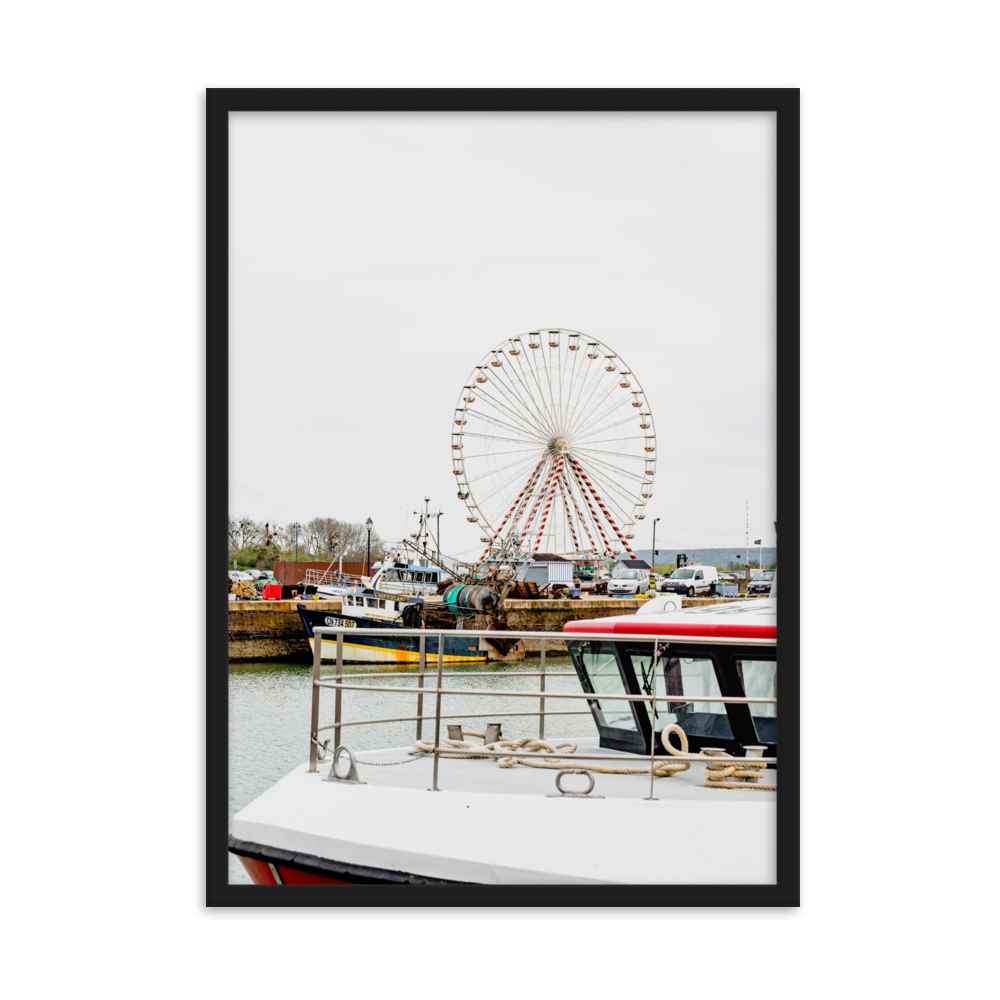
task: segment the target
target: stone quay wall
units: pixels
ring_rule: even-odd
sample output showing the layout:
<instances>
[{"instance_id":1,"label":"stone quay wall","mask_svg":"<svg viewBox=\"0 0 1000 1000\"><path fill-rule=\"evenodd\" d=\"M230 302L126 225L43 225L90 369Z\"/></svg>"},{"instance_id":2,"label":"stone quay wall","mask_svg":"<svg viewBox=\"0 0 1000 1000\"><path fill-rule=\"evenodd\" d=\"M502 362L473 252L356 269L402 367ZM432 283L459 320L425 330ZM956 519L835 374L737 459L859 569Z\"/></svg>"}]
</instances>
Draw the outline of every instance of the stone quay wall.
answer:
<instances>
[{"instance_id":1,"label":"stone quay wall","mask_svg":"<svg viewBox=\"0 0 1000 1000\"><path fill-rule=\"evenodd\" d=\"M231 662L267 661L310 663L312 655L296 607L299 601L229 601L229 658ZM499 616L513 630L561 633L565 623L570 621L635 613L645 599L598 598L581 600L506 600L504 614ZM732 598L696 598L683 600L684 608L730 602ZM341 610L340 600L307 602L310 608L335 613ZM556 638L546 641L546 652L557 655L567 653L565 642ZM469 629L485 629L492 623L492 616L483 615L467 620ZM525 639L526 652L530 656L540 654L541 639Z\"/></svg>"},{"instance_id":2,"label":"stone quay wall","mask_svg":"<svg viewBox=\"0 0 1000 1000\"><path fill-rule=\"evenodd\" d=\"M229 601L229 659L231 663L261 660L310 663L312 658L311 650L296 608L298 601ZM341 610L341 600L309 602L311 608L336 612Z\"/></svg>"}]
</instances>

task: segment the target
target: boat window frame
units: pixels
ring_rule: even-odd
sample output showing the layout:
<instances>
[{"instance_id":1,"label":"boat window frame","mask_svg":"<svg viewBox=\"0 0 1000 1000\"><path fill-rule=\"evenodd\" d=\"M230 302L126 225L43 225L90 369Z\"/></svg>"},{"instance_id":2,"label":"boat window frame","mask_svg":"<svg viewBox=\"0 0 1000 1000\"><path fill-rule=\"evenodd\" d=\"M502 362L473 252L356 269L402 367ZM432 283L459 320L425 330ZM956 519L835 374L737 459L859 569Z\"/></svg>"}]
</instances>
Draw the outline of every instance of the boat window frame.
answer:
<instances>
[{"instance_id":1,"label":"boat window frame","mask_svg":"<svg viewBox=\"0 0 1000 1000\"><path fill-rule=\"evenodd\" d=\"M739 672L736 667L736 660L750 660L775 662L777 671L777 650L773 647L766 647L762 649L758 648L732 653L730 657L731 668L739 681L741 694L746 696L742 680L739 680ZM777 749L778 741L765 741L757 735L756 726L753 722L752 711L753 706L746 705L747 714L750 718L750 723L753 728L754 736L756 743L751 745L764 746L766 749L765 756L777 756ZM775 717L775 726L778 731L780 724L776 710Z\"/></svg>"},{"instance_id":2,"label":"boat window frame","mask_svg":"<svg viewBox=\"0 0 1000 1000\"><path fill-rule=\"evenodd\" d=\"M599 650L609 647L613 653L625 694L642 695L633 673L631 687L625 670L619 648L624 644L608 639L566 640L566 644L583 691L595 696L594 700L588 699L587 703L600 738L599 743L600 747L627 752L648 752L648 738L642 736L634 701L628 703L636 729L630 730L605 725L599 720L602 711L599 707L601 693L595 690L587 668L583 665L582 654L590 644L596 644ZM647 747L645 751L637 750L643 741Z\"/></svg>"}]
</instances>

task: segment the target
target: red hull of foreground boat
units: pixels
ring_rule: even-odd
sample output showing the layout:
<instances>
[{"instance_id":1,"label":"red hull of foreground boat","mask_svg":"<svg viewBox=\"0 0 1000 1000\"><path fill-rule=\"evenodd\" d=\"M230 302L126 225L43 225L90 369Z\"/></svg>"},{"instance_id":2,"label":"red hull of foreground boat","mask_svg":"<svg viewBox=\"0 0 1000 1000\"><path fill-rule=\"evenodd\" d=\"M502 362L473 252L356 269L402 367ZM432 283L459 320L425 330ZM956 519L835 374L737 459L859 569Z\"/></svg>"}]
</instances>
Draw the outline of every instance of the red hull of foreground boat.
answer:
<instances>
[{"instance_id":1,"label":"red hull of foreground boat","mask_svg":"<svg viewBox=\"0 0 1000 1000\"><path fill-rule=\"evenodd\" d=\"M291 885L342 885L357 884L348 881L336 879L291 868L280 864L273 866L266 862L237 855L239 860L255 884L264 885L286 884ZM276 871L280 882L275 878L274 871Z\"/></svg>"}]
</instances>

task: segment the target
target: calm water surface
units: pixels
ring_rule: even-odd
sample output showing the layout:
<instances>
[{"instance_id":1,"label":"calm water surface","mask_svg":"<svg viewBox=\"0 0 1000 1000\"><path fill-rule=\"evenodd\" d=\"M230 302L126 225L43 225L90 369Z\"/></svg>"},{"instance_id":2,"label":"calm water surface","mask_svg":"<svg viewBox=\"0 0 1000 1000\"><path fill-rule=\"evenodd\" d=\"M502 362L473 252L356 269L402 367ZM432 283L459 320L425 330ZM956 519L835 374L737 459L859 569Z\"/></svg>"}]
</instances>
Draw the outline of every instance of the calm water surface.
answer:
<instances>
[{"instance_id":1,"label":"calm water surface","mask_svg":"<svg viewBox=\"0 0 1000 1000\"><path fill-rule=\"evenodd\" d=\"M235 813L308 758L311 697L311 666L259 662L229 664L229 715L230 733L229 822ZM377 690L387 686L416 686L416 668L399 671L389 668L381 676L358 681L373 686L373 692L343 692L343 721L416 715L416 696ZM442 714L491 712L491 719L503 722L504 737L537 736L538 717L505 717L504 712L528 711L538 704L527 699L486 696L442 696ZM538 690L538 677L509 677L513 670L538 671L539 659L530 658L518 664L498 665L489 676L462 676L472 671L488 669L481 665L447 669L445 686L455 688L487 688L497 690ZM415 737L415 722L353 726L343 732L342 739L356 750L413 745ZM596 736L596 730L589 712L585 715L546 717L546 738ZM546 678L546 690L576 692L582 690L575 676ZM334 692L325 690L321 693L320 726L332 723ZM250 879L235 856L229 855L230 883L250 883ZM548 656L547 671L573 670L569 657ZM547 708L566 711L586 709L586 703L564 701L559 705L549 701ZM345 675L376 672L376 665L345 665ZM482 732L488 719L472 719L465 727ZM424 696L424 715L434 713L435 698ZM424 737L433 736L433 720L424 724ZM324 668L324 677L332 676L332 665ZM424 682L433 685L433 675Z\"/></svg>"}]
</instances>

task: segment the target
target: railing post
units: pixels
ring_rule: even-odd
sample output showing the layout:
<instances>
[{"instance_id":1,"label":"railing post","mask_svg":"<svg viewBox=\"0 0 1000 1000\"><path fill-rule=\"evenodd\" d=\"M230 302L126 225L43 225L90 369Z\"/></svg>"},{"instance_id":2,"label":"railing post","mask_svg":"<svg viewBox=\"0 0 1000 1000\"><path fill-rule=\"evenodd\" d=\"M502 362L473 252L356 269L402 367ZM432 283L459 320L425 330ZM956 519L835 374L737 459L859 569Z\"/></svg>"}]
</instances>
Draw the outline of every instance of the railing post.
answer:
<instances>
[{"instance_id":1,"label":"railing post","mask_svg":"<svg viewBox=\"0 0 1000 1000\"><path fill-rule=\"evenodd\" d=\"M314 629L313 638L312 700L311 705L311 722L309 768L309 773L317 772L317 758L318 722L320 689L318 685L320 678L322 651L322 638L319 632Z\"/></svg>"},{"instance_id":2,"label":"railing post","mask_svg":"<svg viewBox=\"0 0 1000 1000\"><path fill-rule=\"evenodd\" d=\"M416 740L420 741L422 737L423 697L422 690L424 686L424 680L426 664L426 636L420 635L419 642L418 689L422 693L418 693L417 702L417 707Z\"/></svg>"},{"instance_id":3,"label":"railing post","mask_svg":"<svg viewBox=\"0 0 1000 1000\"><path fill-rule=\"evenodd\" d=\"M656 697L657 681L656 672L657 642L653 641L651 662L653 675L651 711L651 740L650 763L650 793L646 800L651 801L657 800L653 793L655 776L654 777L656 742L656 731L655 727L656 715Z\"/></svg>"},{"instance_id":4,"label":"railing post","mask_svg":"<svg viewBox=\"0 0 1000 1000\"><path fill-rule=\"evenodd\" d=\"M545 692L546 654L546 641L543 637L540 642L540 692ZM544 739L544 735L545 721L544 717L545 705L545 698L540 696L539 721L539 739Z\"/></svg>"},{"instance_id":5,"label":"railing post","mask_svg":"<svg viewBox=\"0 0 1000 1000\"><path fill-rule=\"evenodd\" d=\"M341 720L342 690L338 687L335 693L335 708L334 749L340 746L341 736ZM337 635L336 658L336 680L338 684L342 683L343 675L343 642L344 634L341 630Z\"/></svg>"},{"instance_id":6,"label":"railing post","mask_svg":"<svg viewBox=\"0 0 1000 1000\"><path fill-rule=\"evenodd\" d=\"M441 705L441 693L443 666L443 634L438 634L438 643L437 687L436 704L434 750L433 775L433 785L431 790L438 790L438 778L439 756L438 749L440 737Z\"/></svg>"}]
</instances>

